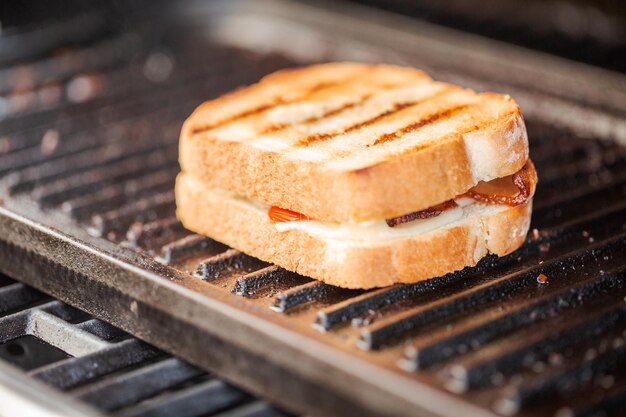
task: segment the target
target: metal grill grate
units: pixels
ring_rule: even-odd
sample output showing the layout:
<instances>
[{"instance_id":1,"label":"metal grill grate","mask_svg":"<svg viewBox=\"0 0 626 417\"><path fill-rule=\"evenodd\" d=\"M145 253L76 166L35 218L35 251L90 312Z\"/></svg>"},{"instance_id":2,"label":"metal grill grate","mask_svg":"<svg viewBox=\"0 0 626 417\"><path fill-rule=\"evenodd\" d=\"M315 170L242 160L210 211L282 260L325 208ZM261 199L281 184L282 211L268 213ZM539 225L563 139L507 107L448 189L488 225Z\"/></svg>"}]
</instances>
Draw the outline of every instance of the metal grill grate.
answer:
<instances>
[{"instance_id":1,"label":"metal grill grate","mask_svg":"<svg viewBox=\"0 0 626 417\"><path fill-rule=\"evenodd\" d=\"M288 417L285 413L205 372L132 337L119 329L22 284L1 276L2 284L0 288L0 358L27 371L29 377L38 379L55 388L61 390L69 397L89 404L101 411L114 416L163 416L172 415L189 417L239 415L262 417Z\"/></svg>"},{"instance_id":2,"label":"metal grill grate","mask_svg":"<svg viewBox=\"0 0 626 417\"><path fill-rule=\"evenodd\" d=\"M185 230L176 220L172 187L177 168L176 147L180 123L199 101L257 79L259 75L296 63L280 55L256 53L205 41L192 31L162 34L165 44L151 45L147 33L128 34L68 53L65 57L98 56L98 63L85 62L44 80L48 58L29 62L30 91L5 92L5 117L0 126L0 171L8 208L62 224L69 215L81 229L137 252L134 264L200 292L301 335L297 347L302 353L313 340L403 378L405 386L385 387L373 377L370 383L395 395L407 387L417 390L424 386L455 393L465 404L475 404L486 413L506 415L591 416L599 410L614 416L626 407L626 304L626 149L609 139L561 127L537 117L527 118L532 156L540 176L530 234L524 247L507 258L487 258L475 267L428 281L364 292L337 288L302 277ZM171 358L121 376L114 385L93 382L88 390L82 373L64 370L62 362L36 372L39 378L77 391L79 397L104 402L102 394L174 367L176 376L185 374L180 363ZM269 379L290 390L291 399L260 385L249 364L242 365L245 380L291 407L341 415L358 414L361 409L317 400L316 393L298 388L275 371ZM155 352L133 339L109 343L83 329L88 342L111 351L118 347L121 367L149 360ZM157 341L159 333L169 334L159 321L185 307L173 301L171 305L154 304L151 329L142 336ZM110 311L121 312L122 300L87 301L88 286L66 297L101 310L109 321L117 321ZM53 104L14 98L15 94L38 94L44 84L53 83L65 93ZM174 404L218 389L215 380L206 380L175 397ZM200 345L183 346L169 339L167 348L204 365ZM134 39L128 57L100 52L118 39ZM32 277L31 281L56 293L85 278L80 276L51 285ZM368 404L356 388L337 379L354 403ZM36 307L39 315L70 308L55 301ZM71 89L78 79L91 95L74 93L85 99L73 103ZM253 336L243 333L234 345L237 350L256 344ZM149 64L156 59L171 69L155 78ZM15 289L26 302L37 301L38 293ZM124 415L144 415L157 401ZM2 70L9 76L25 70L9 65ZM68 260L71 274L88 269ZM9 240L2 259L8 259L15 250ZM120 292L131 294L133 283L128 280ZM428 410L427 398L414 400ZM193 281L183 281L179 274L195 276ZM324 381L330 391L339 389L329 381ZM168 267L154 266L153 258ZM103 275L97 268L89 273Z\"/></svg>"}]
</instances>

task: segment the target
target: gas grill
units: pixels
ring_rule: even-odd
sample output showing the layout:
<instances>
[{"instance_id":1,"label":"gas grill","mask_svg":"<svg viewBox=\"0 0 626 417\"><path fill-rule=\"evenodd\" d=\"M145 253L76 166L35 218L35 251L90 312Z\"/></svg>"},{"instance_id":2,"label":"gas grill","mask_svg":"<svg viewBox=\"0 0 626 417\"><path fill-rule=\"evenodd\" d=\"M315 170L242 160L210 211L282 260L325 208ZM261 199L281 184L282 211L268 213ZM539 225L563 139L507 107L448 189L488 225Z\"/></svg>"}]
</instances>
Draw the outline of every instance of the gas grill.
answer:
<instances>
[{"instance_id":1,"label":"gas grill","mask_svg":"<svg viewBox=\"0 0 626 417\"><path fill-rule=\"evenodd\" d=\"M52 355L49 363L31 362L29 374L105 410L122 409L115 415L165 415L174 411L158 407L162 392L189 379L174 401L212 401L206 392L224 391L247 408L238 415L272 408L254 395L293 413L326 416L574 416L625 415L626 391L626 76L355 5L262 1L159 3L128 18L127 24L105 25L110 12L84 13L72 18L81 35L54 26L35 35L18 33L9 40L21 48L0 50L0 271L42 292L8 280L0 291L2 341L0 357L10 353L16 340ZM181 123L199 103L285 67L329 60L381 61L421 67L437 78L477 89L507 92L521 104L529 132L531 155L539 174L531 231L524 247L507 257L486 257L478 266L419 283L367 291L347 290L310 280L183 229L175 216L173 185L177 169L177 142ZM200 416L213 411L201 407L185 415ZM118 393L130 386L143 386L142 392ZM209 370L240 389L204 374ZM95 355L120 358L90 362ZM51 394L51 401L64 402L59 392ZM103 396L118 390L109 403Z\"/></svg>"},{"instance_id":2,"label":"gas grill","mask_svg":"<svg viewBox=\"0 0 626 417\"><path fill-rule=\"evenodd\" d=\"M104 417L108 413L125 417L185 415L289 417L288 415L203 371L136 339L111 325L5 276L0 276L0 327L3 331L0 358L16 365L28 373L28 378L0 361L0 381L3 387L0 397L3 401L2 415L44 415L53 411L66 416ZM26 404L33 388L37 388L42 395L27 411ZM44 386L38 386L32 377L68 394L66 398Z\"/></svg>"}]
</instances>

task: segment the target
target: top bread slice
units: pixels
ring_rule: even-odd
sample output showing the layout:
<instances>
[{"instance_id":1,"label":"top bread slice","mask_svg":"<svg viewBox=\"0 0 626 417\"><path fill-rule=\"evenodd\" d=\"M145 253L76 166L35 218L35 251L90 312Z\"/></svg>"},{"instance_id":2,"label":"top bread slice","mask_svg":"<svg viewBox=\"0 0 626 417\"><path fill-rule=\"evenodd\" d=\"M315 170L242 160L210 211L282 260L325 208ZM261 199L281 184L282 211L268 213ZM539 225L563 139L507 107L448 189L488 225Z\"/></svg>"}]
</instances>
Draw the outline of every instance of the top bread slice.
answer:
<instances>
[{"instance_id":1,"label":"top bread slice","mask_svg":"<svg viewBox=\"0 0 626 417\"><path fill-rule=\"evenodd\" d=\"M245 197L298 212L319 220L341 222L352 222L394 217L433 206L466 191L478 183L512 174L522 168L528 158L528 141L524 123L518 104L508 96L491 93L479 93L450 84L434 81L419 70L394 66L351 63L333 63L280 71L265 77L258 83L205 103L196 109L183 126L180 143L180 161L183 171L210 186L222 188Z\"/></svg>"}]
</instances>

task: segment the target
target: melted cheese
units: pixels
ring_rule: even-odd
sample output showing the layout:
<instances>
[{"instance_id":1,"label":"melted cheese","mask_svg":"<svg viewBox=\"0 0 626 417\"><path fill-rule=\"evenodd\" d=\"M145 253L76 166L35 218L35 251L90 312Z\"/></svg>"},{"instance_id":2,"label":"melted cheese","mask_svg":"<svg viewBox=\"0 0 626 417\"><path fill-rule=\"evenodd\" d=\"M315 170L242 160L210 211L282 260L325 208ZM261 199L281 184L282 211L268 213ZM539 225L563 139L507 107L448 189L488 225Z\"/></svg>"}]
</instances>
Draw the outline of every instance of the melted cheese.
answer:
<instances>
[{"instance_id":1,"label":"melted cheese","mask_svg":"<svg viewBox=\"0 0 626 417\"><path fill-rule=\"evenodd\" d=\"M438 216L426 219L412 221L393 227L389 227L384 219L375 220L356 223L343 223L327 222L312 220L275 223L276 228L280 233L292 230L299 230L321 239L337 241L366 242L372 242L402 238L413 237L454 226L472 216L499 211L509 207L504 205L485 205L468 198L463 198L456 201L459 206L453 209L447 210Z\"/></svg>"},{"instance_id":2,"label":"melted cheese","mask_svg":"<svg viewBox=\"0 0 626 417\"><path fill-rule=\"evenodd\" d=\"M411 237L415 237L438 230L442 230L456 225L472 216L496 212L509 207L505 205L486 205L466 197L454 199L458 206L444 212L438 216L426 219L412 221L393 227L389 227L384 219L380 219L362 222L350 223L342 223L313 220L305 220L273 223L278 232L286 232L294 230L298 230L327 241L332 241L338 244L352 242L360 242L365 243ZM222 197L233 199L240 203L263 212L267 216L269 206L261 202L243 197L226 190L214 188L213 192Z\"/></svg>"},{"instance_id":3,"label":"melted cheese","mask_svg":"<svg viewBox=\"0 0 626 417\"><path fill-rule=\"evenodd\" d=\"M389 227L384 219L353 223L343 223L325 222L312 220L275 223L277 231L284 232L291 230L300 230L318 238L329 240L372 241L386 240L413 236L430 232L455 222L463 217L463 210L461 206L447 211L436 217L408 222L394 227Z\"/></svg>"}]
</instances>

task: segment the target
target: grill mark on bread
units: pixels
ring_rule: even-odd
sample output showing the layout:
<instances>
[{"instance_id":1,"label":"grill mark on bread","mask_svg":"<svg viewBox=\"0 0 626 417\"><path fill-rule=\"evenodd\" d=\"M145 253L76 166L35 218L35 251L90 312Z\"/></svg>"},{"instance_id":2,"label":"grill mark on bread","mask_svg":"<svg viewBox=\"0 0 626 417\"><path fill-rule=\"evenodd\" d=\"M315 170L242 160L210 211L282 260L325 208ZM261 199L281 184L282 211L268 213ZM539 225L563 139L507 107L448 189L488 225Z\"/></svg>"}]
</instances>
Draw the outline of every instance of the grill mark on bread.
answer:
<instances>
[{"instance_id":1,"label":"grill mark on bread","mask_svg":"<svg viewBox=\"0 0 626 417\"><path fill-rule=\"evenodd\" d=\"M260 134L276 133L277 132L298 124L309 124L319 122L327 118L333 117L353 108L362 105L370 99L377 93L402 86L398 84L386 84L378 87L378 90L361 96L356 101L344 103L344 104L334 109L328 111L319 116L313 116L296 123L283 123L271 125L262 130Z\"/></svg>"},{"instance_id":2,"label":"grill mark on bread","mask_svg":"<svg viewBox=\"0 0 626 417\"><path fill-rule=\"evenodd\" d=\"M299 124L306 124L318 122L326 118L334 116L339 114L347 110L355 107L361 104L369 99L373 94L371 93L361 97L358 101L345 103L345 104L335 109L326 112L319 116L310 117L298 123ZM286 129L294 124L275 124L269 126L259 133L263 134L274 133Z\"/></svg>"},{"instance_id":3,"label":"grill mark on bread","mask_svg":"<svg viewBox=\"0 0 626 417\"><path fill-rule=\"evenodd\" d=\"M404 109L418 104L418 101L411 101L413 102L396 103L393 108L364 121L352 125L338 131L327 133L319 133L310 135L303 139L297 142L296 146L307 146L317 142L325 141L354 131L374 124L381 120Z\"/></svg>"},{"instance_id":4,"label":"grill mark on bread","mask_svg":"<svg viewBox=\"0 0 626 417\"><path fill-rule=\"evenodd\" d=\"M446 140L456 137L462 136L476 131L485 128L491 124L496 122L490 120L488 121L484 121L477 124L474 124L463 130L458 130L454 133L445 136L437 139L439 142L443 142ZM404 155L419 151L426 148L431 145L427 143L423 143L415 146L415 147L404 150L401 154ZM514 113L507 113L506 115L497 117L500 119L511 117Z\"/></svg>"},{"instance_id":5,"label":"grill mark on bread","mask_svg":"<svg viewBox=\"0 0 626 417\"><path fill-rule=\"evenodd\" d=\"M270 125L261 131L260 132L261 135L269 134L271 133L275 133L285 129L291 126L291 124L287 124L281 123L283 124L276 124Z\"/></svg>"},{"instance_id":6,"label":"grill mark on bread","mask_svg":"<svg viewBox=\"0 0 626 417\"><path fill-rule=\"evenodd\" d=\"M409 133L420 129L426 126L452 117L452 116L469 107L470 106L466 104L452 107L429 115L423 118L418 121L405 126L394 132L384 134L378 137L376 141L372 144L368 145L368 147L378 145L398 139Z\"/></svg>"},{"instance_id":7,"label":"grill mark on bread","mask_svg":"<svg viewBox=\"0 0 626 417\"><path fill-rule=\"evenodd\" d=\"M362 122L355 124L344 129L343 133L349 133L371 125L375 124L379 121L393 114L405 109L417 105L420 101L411 101L413 102L396 103L393 108L382 113L372 118Z\"/></svg>"},{"instance_id":8,"label":"grill mark on bread","mask_svg":"<svg viewBox=\"0 0 626 417\"><path fill-rule=\"evenodd\" d=\"M285 100L280 97L275 98L272 102L263 104L251 109L223 119L212 124L197 127L192 129L191 133L196 134L224 126L238 120L257 114L265 112L280 105L298 103L296 102L304 101L316 92L342 84L346 80L336 80L338 81L325 82L319 83L309 88L301 95L291 100Z\"/></svg>"},{"instance_id":9,"label":"grill mark on bread","mask_svg":"<svg viewBox=\"0 0 626 417\"><path fill-rule=\"evenodd\" d=\"M298 141L295 145L305 147L317 142L325 141L375 124L382 120L395 114L403 110L420 104L426 101L431 100L451 91L451 88L444 88L429 96L414 101L395 103L393 107L375 116L342 129L333 132L312 134Z\"/></svg>"}]
</instances>

